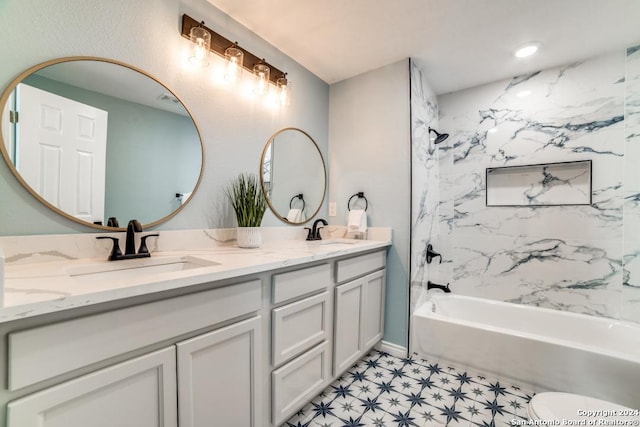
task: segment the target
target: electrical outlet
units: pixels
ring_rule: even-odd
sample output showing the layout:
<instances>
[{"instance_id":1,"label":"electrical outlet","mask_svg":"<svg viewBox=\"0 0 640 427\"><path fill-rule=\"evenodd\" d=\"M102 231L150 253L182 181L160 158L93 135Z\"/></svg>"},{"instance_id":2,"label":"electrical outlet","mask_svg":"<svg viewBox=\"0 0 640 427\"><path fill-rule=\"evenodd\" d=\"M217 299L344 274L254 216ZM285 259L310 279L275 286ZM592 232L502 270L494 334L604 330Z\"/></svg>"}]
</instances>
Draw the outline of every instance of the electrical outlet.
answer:
<instances>
[{"instance_id":1,"label":"electrical outlet","mask_svg":"<svg viewBox=\"0 0 640 427\"><path fill-rule=\"evenodd\" d=\"M337 211L336 202L329 202L329 216L331 217L335 217L337 213L335 212Z\"/></svg>"}]
</instances>

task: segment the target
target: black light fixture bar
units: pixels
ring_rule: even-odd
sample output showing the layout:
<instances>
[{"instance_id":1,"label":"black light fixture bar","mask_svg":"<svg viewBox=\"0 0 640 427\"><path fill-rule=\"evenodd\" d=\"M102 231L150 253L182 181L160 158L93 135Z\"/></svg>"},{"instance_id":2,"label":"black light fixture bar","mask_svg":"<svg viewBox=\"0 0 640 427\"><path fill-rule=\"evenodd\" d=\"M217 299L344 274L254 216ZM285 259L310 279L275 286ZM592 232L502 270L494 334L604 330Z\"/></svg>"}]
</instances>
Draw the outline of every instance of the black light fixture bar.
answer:
<instances>
[{"instance_id":1,"label":"black light fixture bar","mask_svg":"<svg viewBox=\"0 0 640 427\"><path fill-rule=\"evenodd\" d=\"M243 51L244 55L243 67L250 72L253 73L253 66L259 63L265 63L270 69L270 81L276 84L277 79L283 77L285 73L268 63L264 61L259 57L239 46L207 27L202 25L211 35L210 51L214 52L224 58L226 49L233 46ZM190 32L193 27L201 26L201 22L198 21L183 13L182 22L182 26L181 33L183 37L190 39Z\"/></svg>"}]
</instances>

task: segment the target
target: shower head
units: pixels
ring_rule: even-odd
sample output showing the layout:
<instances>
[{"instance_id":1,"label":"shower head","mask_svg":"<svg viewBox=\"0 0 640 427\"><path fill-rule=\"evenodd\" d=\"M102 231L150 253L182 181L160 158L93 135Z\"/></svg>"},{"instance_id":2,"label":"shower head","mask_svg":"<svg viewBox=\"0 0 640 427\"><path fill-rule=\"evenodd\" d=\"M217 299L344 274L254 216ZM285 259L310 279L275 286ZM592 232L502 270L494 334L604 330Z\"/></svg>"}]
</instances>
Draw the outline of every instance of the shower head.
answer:
<instances>
[{"instance_id":1,"label":"shower head","mask_svg":"<svg viewBox=\"0 0 640 427\"><path fill-rule=\"evenodd\" d=\"M429 133L433 132L436 136L434 142L434 144L438 144L442 142L448 138L449 136L449 134L445 133L440 133L434 129L430 127L429 128Z\"/></svg>"}]
</instances>

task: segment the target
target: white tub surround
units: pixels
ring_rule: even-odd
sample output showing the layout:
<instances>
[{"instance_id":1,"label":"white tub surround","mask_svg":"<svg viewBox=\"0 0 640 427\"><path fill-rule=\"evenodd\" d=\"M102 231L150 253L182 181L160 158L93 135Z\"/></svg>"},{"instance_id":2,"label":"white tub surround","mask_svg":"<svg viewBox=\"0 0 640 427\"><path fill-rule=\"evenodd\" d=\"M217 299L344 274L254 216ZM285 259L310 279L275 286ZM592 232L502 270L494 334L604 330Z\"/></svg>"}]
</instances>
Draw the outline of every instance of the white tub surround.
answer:
<instances>
[{"instance_id":1,"label":"white tub surround","mask_svg":"<svg viewBox=\"0 0 640 427\"><path fill-rule=\"evenodd\" d=\"M265 242L260 249L241 249L236 246L234 229L161 231L158 238L152 237L147 240L152 254L150 258L106 262L112 244L111 240L95 240L97 236L111 236L124 238L124 233L2 237L0 241L5 250L6 262L4 276L4 306L0 311L0 323L72 308L191 286L198 283L218 281L311 262L338 257L389 246L391 242L391 229L376 229L373 234L382 240L349 240L330 237L320 241L306 242L304 238L306 232L303 228L264 227ZM128 267L138 271L128 273ZM173 267L162 268L170 263Z\"/></svg>"},{"instance_id":2,"label":"white tub surround","mask_svg":"<svg viewBox=\"0 0 640 427\"><path fill-rule=\"evenodd\" d=\"M625 164L623 189L624 235L623 285L622 289L623 305L623 318L640 322L640 168L636 165L640 164L640 45L627 49L626 63L625 94Z\"/></svg>"},{"instance_id":3,"label":"white tub surround","mask_svg":"<svg viewBox=\"0 0 640 427\"><path fill-rule=\"evenodd\" d=\"M439 125L438 119L439 113L437 97L428 84L423 65L412 59L410 68L411 110L412 178L411 247L411 273L410 314L414 311L423 286L428 280L439 281L436 270L451 265L450 252L440 244L439 234L446 235L447 231L440 222L440 216L447 213L439 203L439 188L435 183L439 182L440 157L447 152L449 141L436 145L430 140L429 127L445 132ZM425 260L426 246L431 243L438 252L442 251L448 257L443 260L444 264L435 264L427 265Z\"/></svg>"},{"instance_id":4,"label":"white tub surround","mask_svg":"<svg viewBox=\"0 0 640 427\"><path fill-rule=\"evenodd\" d=\"M536 391L560 391L591 396L635 408L640 408L640 327L633 323L573 313L463 296L434 294L413 313L412 348L416 354L452 361L457 364L500 376L520 383Z\"/></svg>"}]
</instances>

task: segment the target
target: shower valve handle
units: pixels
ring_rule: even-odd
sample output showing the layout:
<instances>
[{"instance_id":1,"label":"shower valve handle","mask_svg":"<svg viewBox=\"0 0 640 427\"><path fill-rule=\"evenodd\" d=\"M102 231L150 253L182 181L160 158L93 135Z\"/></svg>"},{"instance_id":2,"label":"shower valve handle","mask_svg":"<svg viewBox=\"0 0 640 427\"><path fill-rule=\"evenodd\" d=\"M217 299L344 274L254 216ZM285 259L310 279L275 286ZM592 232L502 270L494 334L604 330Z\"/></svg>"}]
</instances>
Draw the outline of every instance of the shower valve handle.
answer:
<instances>
[{"instance_id":1,"label":"shower valve handle","mask_svg":"<svg viewBox=\"0 0 640 427\"><path fill-rule=\"evenodd\" d=\"M439 263L442 263L442 258L441 254L436 252L433 250L433 246L430 244L427 245L426 256L426 261L428 265L432 262L433 258L439 257Z\"/></svg>"}]
</instances>

